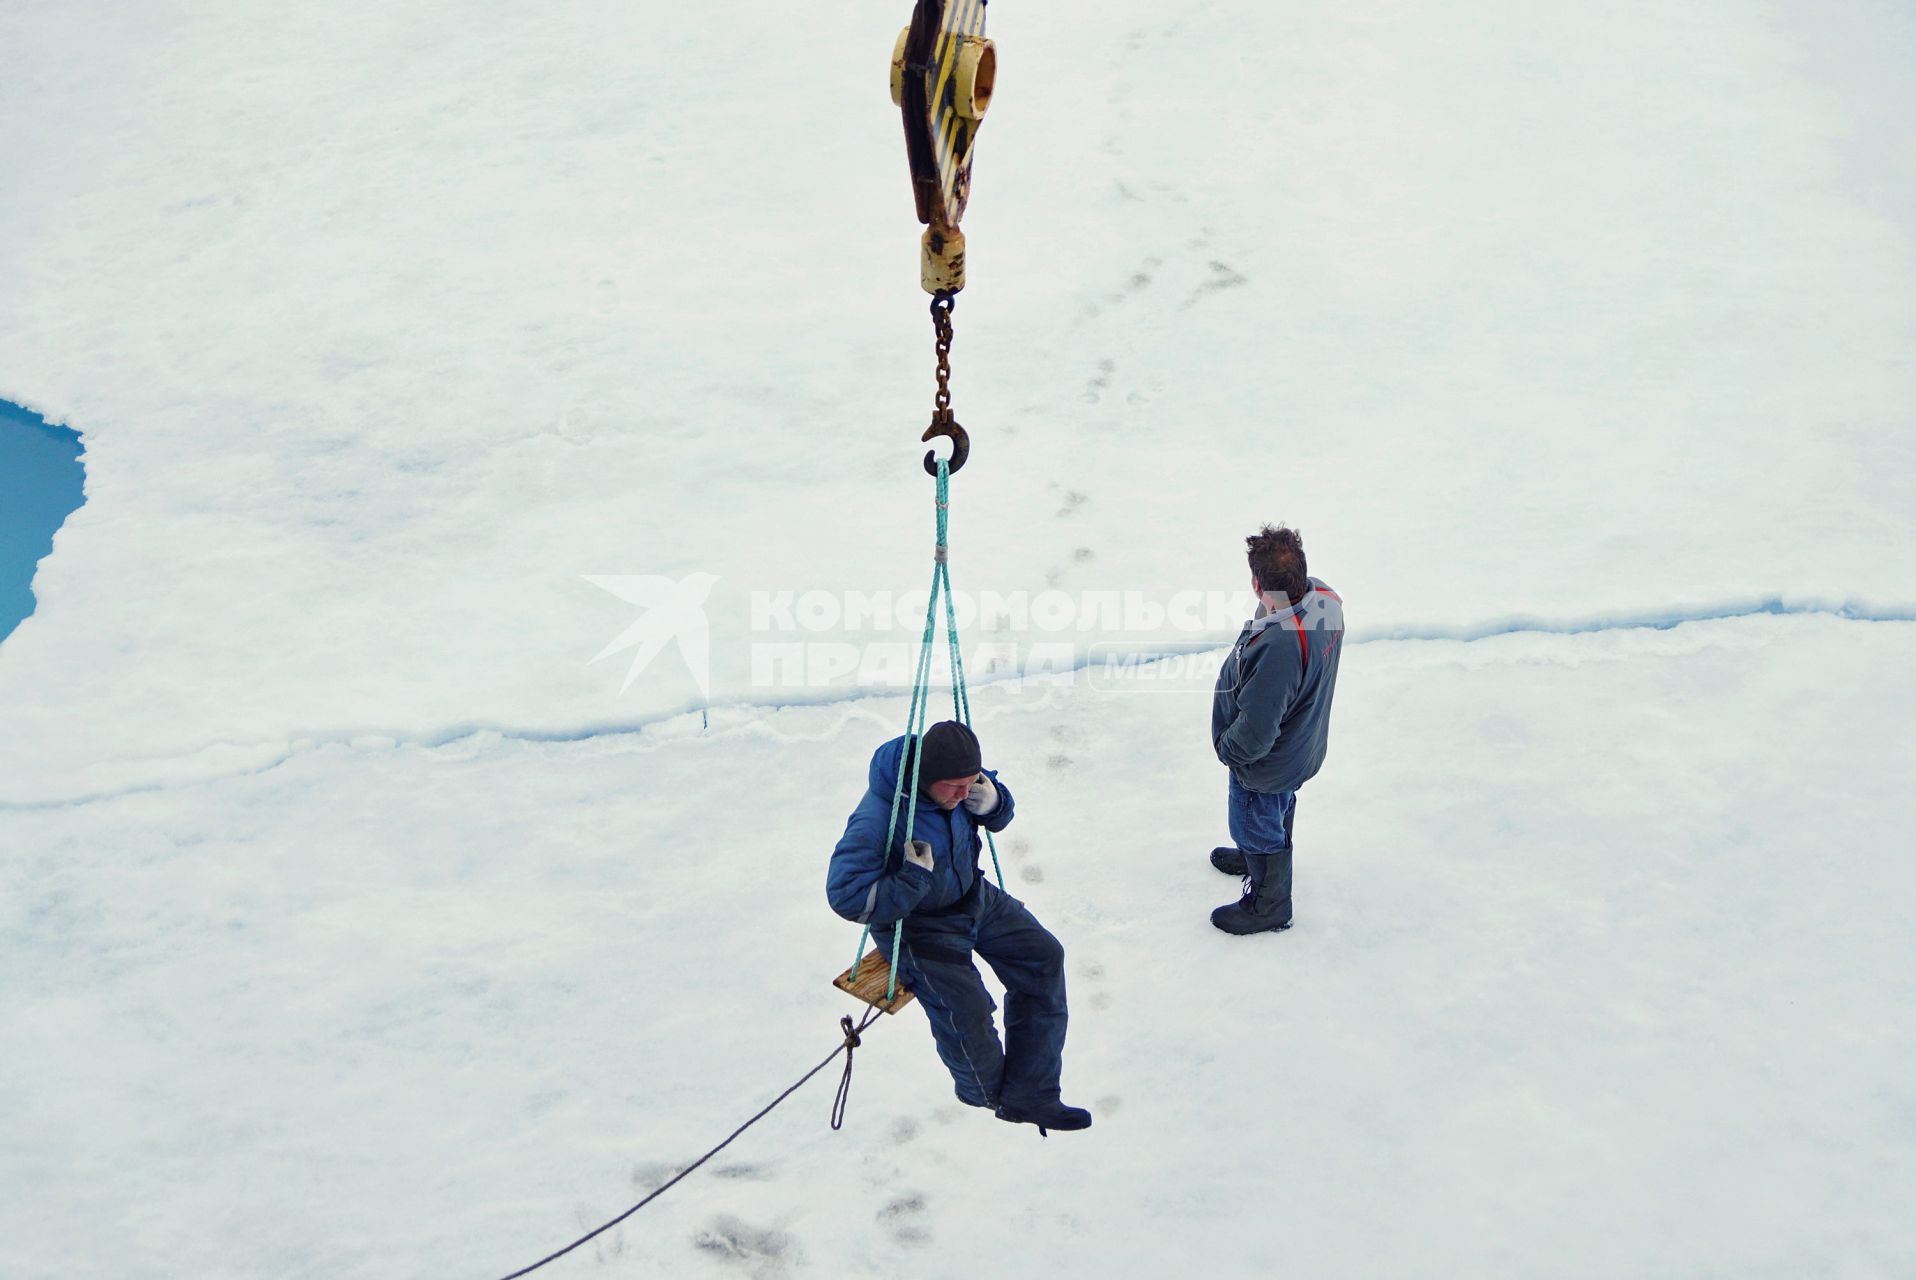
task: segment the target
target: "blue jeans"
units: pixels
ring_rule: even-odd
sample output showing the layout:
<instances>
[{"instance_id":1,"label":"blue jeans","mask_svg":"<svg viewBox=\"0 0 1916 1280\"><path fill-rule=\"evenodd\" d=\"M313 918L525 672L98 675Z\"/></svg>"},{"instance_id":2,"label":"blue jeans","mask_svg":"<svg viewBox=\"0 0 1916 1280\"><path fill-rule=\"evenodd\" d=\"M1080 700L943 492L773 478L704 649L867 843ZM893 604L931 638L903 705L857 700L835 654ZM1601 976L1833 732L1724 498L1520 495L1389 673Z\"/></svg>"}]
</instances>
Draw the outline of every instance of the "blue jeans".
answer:
<instances>
[{"instance_id":1,"label":"blue jeans","mask_svg":"<svg viewBox=\"0 0 1916 1280\"><path fill-rule=\"evenodd\" d=\"M1234 844L1249 858L1256 857L1266 861L1249 865L1251 876L1246 887L1263 885L1276 910L1288 921L1292 915L1293 860L1293 836L1296 792L1260 793L1243 788L1233 776L1229 782L1229 825Z\"/></svg>"},{"instance_id":2,"label":"blue jeans","mask_svg":"<svg viewBox=\"0 0 1916 1280\"><path fill-rule=\"evenodd\" d=\"M1246 790L1233 776L1229 780L1228 816L1230 833L1235 846L1245 853L1254 855L1291 854L1296 792L1263 793Z\"/></svg>"},{"instance_id":3,"label":"blue jeans","mask_svg":"<svg viewBox=\"0 0 1916 1280\"><path fill-rule=\"evenodd\" d=\"M940 1058L951 1072L959 1100L975 1106L1007 1105L1020 1110L1040 1110L1060 1097L1061 1058L1068 1017L1062 946L1020 902L981 877L976 895L947 914L906 917L900 955L900 976L925 1010ZM985 960L1005 987L1005 1038L1002 1047L992 1017L996 1007L972 959L973 953ZM883 927L875 933L880 948L889 951L892 930Z\"/></svg>"}]
</instances>

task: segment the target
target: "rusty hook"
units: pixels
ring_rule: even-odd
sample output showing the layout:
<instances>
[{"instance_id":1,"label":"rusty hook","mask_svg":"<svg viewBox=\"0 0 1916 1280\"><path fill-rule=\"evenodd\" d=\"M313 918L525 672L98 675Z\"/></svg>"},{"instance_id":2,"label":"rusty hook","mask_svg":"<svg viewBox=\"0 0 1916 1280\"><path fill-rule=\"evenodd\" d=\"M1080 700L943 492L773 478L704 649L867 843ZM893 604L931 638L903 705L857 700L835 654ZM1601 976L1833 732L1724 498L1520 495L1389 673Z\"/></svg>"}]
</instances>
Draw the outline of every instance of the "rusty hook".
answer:
<instances>
[{"instance_id":1,"label":"rusty hook","mask_svg":"<svg viewBox=\"0 0 1916 1280\"><path fill-rule=\"evenodd\" d=\"M964 429L955 421L949 410L935 412L932 422L921 437L921 442L929 442L939 436L948 437L953 444L948 467L948 474L955 475L965 464L969 451L969 438ZM937 473L937 456L935 450L928 450L924 457L924 467L927 473L935 477Z\"/></svg>"}]
</instances>

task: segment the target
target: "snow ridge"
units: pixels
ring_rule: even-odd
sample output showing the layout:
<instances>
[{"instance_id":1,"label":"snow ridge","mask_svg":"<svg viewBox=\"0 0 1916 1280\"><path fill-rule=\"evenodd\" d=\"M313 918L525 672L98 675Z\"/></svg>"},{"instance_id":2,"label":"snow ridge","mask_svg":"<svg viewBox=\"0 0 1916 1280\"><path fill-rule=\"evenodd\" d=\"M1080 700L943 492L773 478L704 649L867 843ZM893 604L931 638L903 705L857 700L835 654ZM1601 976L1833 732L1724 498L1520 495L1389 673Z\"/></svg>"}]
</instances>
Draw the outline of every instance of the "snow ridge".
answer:
<instances>
[{"instance_id":1,"label":"snow ridge","mask_svg":"<svg viewBox=\"0 0 1916 1280\"><path fill-rule=\"evenodd\" d=\"M334 747L362 751L404 748L438 750L466 741L479 748L494 742L569 744L650 733L674 738L696 736L710 730L771 732L764 716L776 711L839 707L844 713L828 725L800 734L777 731L794 740L829 739L854 719L890 727L894 718L879 708L898 694L892 691L824 689L771 701L727 700L702 707L695 705L627 719L596 720L575 726L547 729L468 721L419 732L365 729L302 736L284 744L214 742L163 763L191 769L193 776L125 785L44 801L0 801L0 812L54 810L225 779L265 773L312 752ZM1778 595L1703 606L1554 619L1518 614L1467 624L1353 630L1348 643L1409 642L1467 643L1520 634L1581 635L1634 630L1669 630L1689 624L1775 616L1824 616L1848 621L1916 623L1916 605L1876 605L1852 599L1790 600ZM1133 661L1143 664L1219 651L1230 644L1230 637L1213 637L1137 650ZM246 766L208 765L192 770L196 757L252 754L255 760ZM1061 679L1087 670L1102 657L1087 655L1070 668L1057 668L1040 678ZM1022 677L1011 675L973 682L974 688L1006 683Z\"/></svg>"},{"instance_id":2,"label":"snow ridge","mask_svg":"<svg viewBox=\"0 0 1916 1280\"><path fill-rule=\"evenodd\" d=\"M1535 633L1569 635L1639 629L1668 630L1685 624L1764 616L1829 616L1847 620L1881 622L1916 622L1916 605L1878 605L1851 599L1787 599L1779 595L1745 599L1687 609L1672 608L1631 613L1594 614L1578 618L1554 620L1521 613L1465 625L1392 628L1385 630L1355 629L1349 643L1393 640L1470 642L1508 634Z\"/></svg>"}]
</instances>

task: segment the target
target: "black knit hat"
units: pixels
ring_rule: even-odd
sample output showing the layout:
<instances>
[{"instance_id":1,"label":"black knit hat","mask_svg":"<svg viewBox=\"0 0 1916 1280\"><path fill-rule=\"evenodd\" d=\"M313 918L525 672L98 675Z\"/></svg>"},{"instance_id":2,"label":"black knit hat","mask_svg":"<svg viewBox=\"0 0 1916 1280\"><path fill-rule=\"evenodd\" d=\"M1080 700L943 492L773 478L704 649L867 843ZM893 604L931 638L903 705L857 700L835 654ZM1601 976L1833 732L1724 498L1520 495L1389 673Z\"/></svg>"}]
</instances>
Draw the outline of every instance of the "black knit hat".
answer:
<instances>
[{"instance_id":1,"label":"black knit hat","mask_svg":"<svg viewBox=\"0 0 1916 1280\"><path fill-rule=\"evenodd\" d=\"M923 757L918 776L920 784L974 776L980 771L982 760L979 740L969 727L956 721L945 721L932 726L922 735Z\"/></svg>"}]
</instances>

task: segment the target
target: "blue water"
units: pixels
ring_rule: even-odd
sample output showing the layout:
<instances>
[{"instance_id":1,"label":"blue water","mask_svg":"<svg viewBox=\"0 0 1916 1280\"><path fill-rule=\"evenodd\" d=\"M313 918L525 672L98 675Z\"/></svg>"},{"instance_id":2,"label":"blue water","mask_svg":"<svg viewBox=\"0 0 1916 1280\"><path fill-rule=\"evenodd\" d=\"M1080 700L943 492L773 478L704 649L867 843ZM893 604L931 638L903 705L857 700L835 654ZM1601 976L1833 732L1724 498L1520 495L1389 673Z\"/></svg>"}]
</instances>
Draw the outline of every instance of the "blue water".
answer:
<instances>
[{"instance_id":1,"label":"blue water","mask_svg":"<svg viewBox=\"0 0 1916 1280\"><path fill-rule=\"evenodd\" d=\"M31 585L38 562L51 551L53 538L65 519L84 502L80 435L10 402L0 400L0 641L4 641L36 607Z\"/></svg>"}]
</instances>

